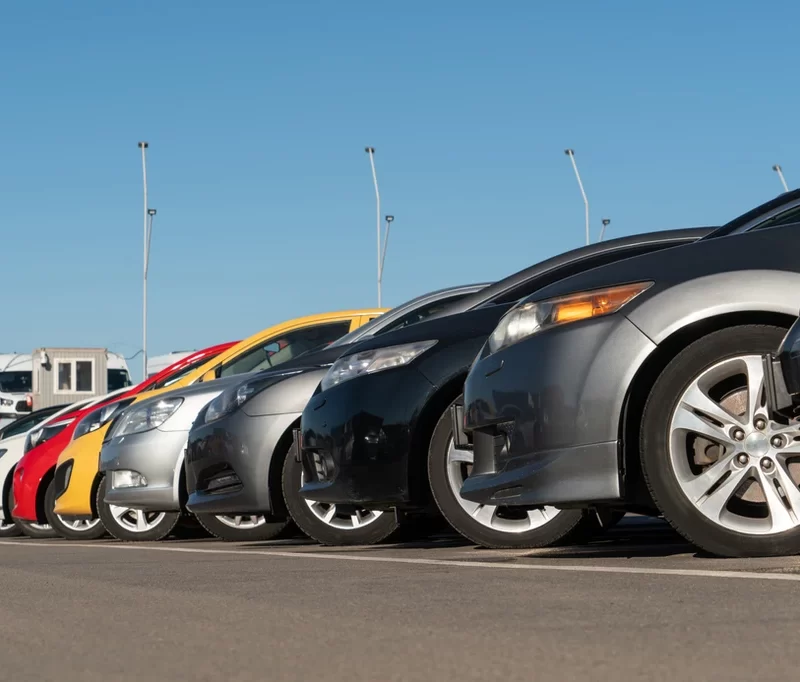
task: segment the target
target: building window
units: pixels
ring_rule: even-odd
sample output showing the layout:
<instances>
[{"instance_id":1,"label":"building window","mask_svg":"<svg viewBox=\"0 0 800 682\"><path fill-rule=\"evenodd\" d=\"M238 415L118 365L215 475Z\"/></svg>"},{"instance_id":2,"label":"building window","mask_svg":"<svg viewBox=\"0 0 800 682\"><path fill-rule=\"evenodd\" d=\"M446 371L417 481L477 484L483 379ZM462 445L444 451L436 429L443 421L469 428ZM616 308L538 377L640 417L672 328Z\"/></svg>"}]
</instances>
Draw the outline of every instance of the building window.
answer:
<instances>
[{"instance_id":1,"label":"building window","mask_svg":"<svg viewBox=\"0 0 800 682\"><path fill-rule=\"evenodd\" d=\"M54 393L95 393L95 376L94 359L59 359L55 361L56 367L55 378L56 384Z\"/></svg>"}]
</instances>

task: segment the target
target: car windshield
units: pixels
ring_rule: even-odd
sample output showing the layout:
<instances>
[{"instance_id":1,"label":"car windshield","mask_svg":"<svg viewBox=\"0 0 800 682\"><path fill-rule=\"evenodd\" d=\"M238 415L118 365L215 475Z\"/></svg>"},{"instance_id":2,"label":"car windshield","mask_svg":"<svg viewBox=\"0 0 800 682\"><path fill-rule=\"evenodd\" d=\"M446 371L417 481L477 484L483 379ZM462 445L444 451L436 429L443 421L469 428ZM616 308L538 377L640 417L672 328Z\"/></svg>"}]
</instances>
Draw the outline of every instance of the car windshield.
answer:
<instances>
[{"instance_id":1,"label":"car windshield","mask_svg":"<svg viewBox=\"0 0 800 682\"><path fill-rule=\"evenodd\" d=\"M32 372L28 371L7 371L5 372L0 372L0 391L8 393L27 393L32 391Z\"/></svg>"},{"instance_id":2,"label":"car windshield","mask_svg":"<svg viewBox=\"0 0 800 682\"><path fill-rule=\"evenodd\" d=\"M147 389L148 391L161 389L171 385L178 381L182 378L208 362L215 356L210 355L204 356L189 364L182 369L167 376L156 382Z\"/></svg>"},{"instance_id":3,"label":"car windshield","mask_svg":"<svg viewBox=\"0 0 800 682\"><path fill-rule=\"evenodd\" d=\"M109 369L107 372L107 389L109 392L125 388L132 385L128 371L124 369Z\"/></svg>"}]
</instances>

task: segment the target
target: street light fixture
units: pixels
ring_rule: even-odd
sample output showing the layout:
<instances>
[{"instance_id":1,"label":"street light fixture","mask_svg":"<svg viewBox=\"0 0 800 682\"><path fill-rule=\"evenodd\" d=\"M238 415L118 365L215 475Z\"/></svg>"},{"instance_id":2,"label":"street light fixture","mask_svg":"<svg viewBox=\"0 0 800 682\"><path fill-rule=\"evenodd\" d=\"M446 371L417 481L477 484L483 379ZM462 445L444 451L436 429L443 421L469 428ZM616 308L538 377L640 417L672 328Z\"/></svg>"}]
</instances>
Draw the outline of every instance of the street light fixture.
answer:
<instances>
[{"instance_id":1,"label":"street light fixture","mask_svg":"<svg viewBox=\"0 0 800 682\"><path fill-rule=\"evenodd\" d=\"M601 220L602 224L602 227L600 235L599 241L603 241L604 234L606 229L610 223L610 219L605 218Z\"/></svg>"},{"instance_id":2,"label":"street light fixture","mask_svg":"<svg viewBox=\"0 0 800 682\"><path fill-rule=\"evenodd\" d=\"M782 171L782 167L777 164L772 166L773 171L777 172L777 173L784 188L785 193L789 191L789 190Z\"/></svg>"},{"instance_id":3,"label":"street light fixture","mask_svg":"<svg viewBox=\"0 0 800 682\"><path fill-rule=\"evenodd\" d=\"M386 226L382 252L379 268L378 280L379 298L379 308L381 298L382 278L388 242L391 223L394 221L394 216L390 215L386 215L385 218Z\"/></svg>"},{"instance_id":4,"label":"street light fixture","mask_svg":"<svg viewBox=\"0 0 800 682\"><path fill-rule=\"evenodd\" d=\"M564 153L569 156L576 176L585 207L585 236L587 246L590 242L589 213L589 204L576 163L574 150L570 148L564 150Z\"/></svg>"},{"instance_id":5,"label":"street light fixture","mask_svg":"<svg viewBox=\"0 0 800 682\"><path fill-rule=\"evenodd\" d=\"M146 164L146 151L149 145L147 141L139 141L138 146L141 150L142 159L143 177L144 210L143 269L143 345L142 349L143 359L143 377L147 378L147 274L149 245L147 185Z\"/></svg>"},{"instance_id":6,"label":"street light fixture","mask_svg":"<svg viewBox=\"0 0 800 682\"><path fill-rule=\"evenodd\" d=\"M377 246L378 302L378 307L381 307L381 276L382 264L381 260L382 256L381 241L381 219L380 196L374 160L375 147L365 147L365 151L369 156L371 167L376 198L376 224Z\"/></svg>"}]
</instances>

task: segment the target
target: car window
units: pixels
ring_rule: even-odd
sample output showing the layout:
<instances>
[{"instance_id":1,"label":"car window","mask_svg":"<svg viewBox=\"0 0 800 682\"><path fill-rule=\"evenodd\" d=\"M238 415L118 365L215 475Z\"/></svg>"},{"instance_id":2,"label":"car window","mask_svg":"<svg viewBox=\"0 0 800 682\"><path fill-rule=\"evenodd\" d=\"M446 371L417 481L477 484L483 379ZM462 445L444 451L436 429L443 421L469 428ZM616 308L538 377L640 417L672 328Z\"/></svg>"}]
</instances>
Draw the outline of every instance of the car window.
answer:
<instances>
[{"instance_id":1,"label":"car window","mask_svg":"<svg viewBox=\"0 0 800 682\"><path fill-rule=\"evenodd\" d=\"M24 433L25 433L55 413L60 407L47 410L41 410L26 416L19 418L7 426L0 430L0 439L4 439Z\"/></svg>"},{"instance_id":2,"label":"car window","mask_svg":"<svg viewBox=\"0 0 800 682\"><path fill-rule=\"evenodd\" d=\"M132 385L128 371L124 369L107 369L107 388L108 392L118 390Z\"/></svg>"},{"instance_id":3,"label":"car window","mask_svg":"<svg viewBox=\"0 0 800 682\"><path fill-rule=\"evenodd\" d=\"M492 305L510 303L517 301L530 295L552 283L599 266L673 246L685 242L649 242L651 243L633 245L620 249L615 249L577 260L519 283L515 287L499 294L494 298L487 301L483 305Z\"/></svg>"},{"instance_id":4,"label":"car window","mask_svg":"<svg viewBox=\"0 0 800 682\"><path fill-rule=\"evenodd\" d=\"M291 331L269 339L223 365L217 374L220 378L270 368L292 359L304 353L325 347L348 332L350 325L350 320L338 322L323 324Z\"/></svg>"},{"instance_id":5,"label":"car window","mask_svg":"<svg viewBox=\"0 0 800 682\"><path fill-rule=\"evenodd\" d=\"M425 319L441 311L456 301L465 297L466 293L461 293L455 295L437 300L426 305L411 311L375 333L376 336L382 334L409 326Z\"/></svg>"},{"instance_id":6,"label":"car window","mask_svg":"<svg viewBox=\"0 0 800 682\"><path fill-rule=\"evenodd\" d=\"M22 393L31 392L32 388L32 371L5 371L0 373L0 391L11 393Z\"/></svg>"},{"instance_id":7,"label":"car window","mask_svg":"<svg viewBox=\"0 0 800 682\"><path fill-rule=\"evenodd\" d=\"M182 369L156 382L146 389L146 391L152 391L167 387L175 383L184 377L208 362L215 356L211 355L203 357L188 365Z\"/></svg>"},{"instance_id":8,"label":"car window","mask_svg":"<svg viewBox=\"0 0 800 682\"><path fill-rule=\"evenodd\" d=\"M797 206L774 216L752 227L747 231L752 231L788 225L791 224L800 223L800 206Z\"/></svg>"}]
</instances>

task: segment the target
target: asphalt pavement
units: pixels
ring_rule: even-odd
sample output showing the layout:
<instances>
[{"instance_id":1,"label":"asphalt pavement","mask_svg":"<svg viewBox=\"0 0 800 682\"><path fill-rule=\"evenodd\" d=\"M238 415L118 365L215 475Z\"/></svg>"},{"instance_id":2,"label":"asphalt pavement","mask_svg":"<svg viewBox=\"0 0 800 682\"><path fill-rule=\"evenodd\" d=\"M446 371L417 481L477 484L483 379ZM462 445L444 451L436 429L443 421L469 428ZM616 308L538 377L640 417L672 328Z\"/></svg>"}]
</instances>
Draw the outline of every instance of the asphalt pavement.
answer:
<instances>
[{"instance_id":1,"label":"asphalt pavement","mask_svg":"<svg viewBox=\"0 0 800 682\"><path fill-rule=\"evenodd\" d=\"M376 547L322 548L302 541L232 544L200 539L149 544L18 540L0 541L0 681L246 680L339 682L535 680L786 680L796 675L795 642L800 631L800 558L725 560L701 556L662 524L630 519L591 546L532 551L485 551L446 536L423 542Z\"/></svg>"}]
</instances>

